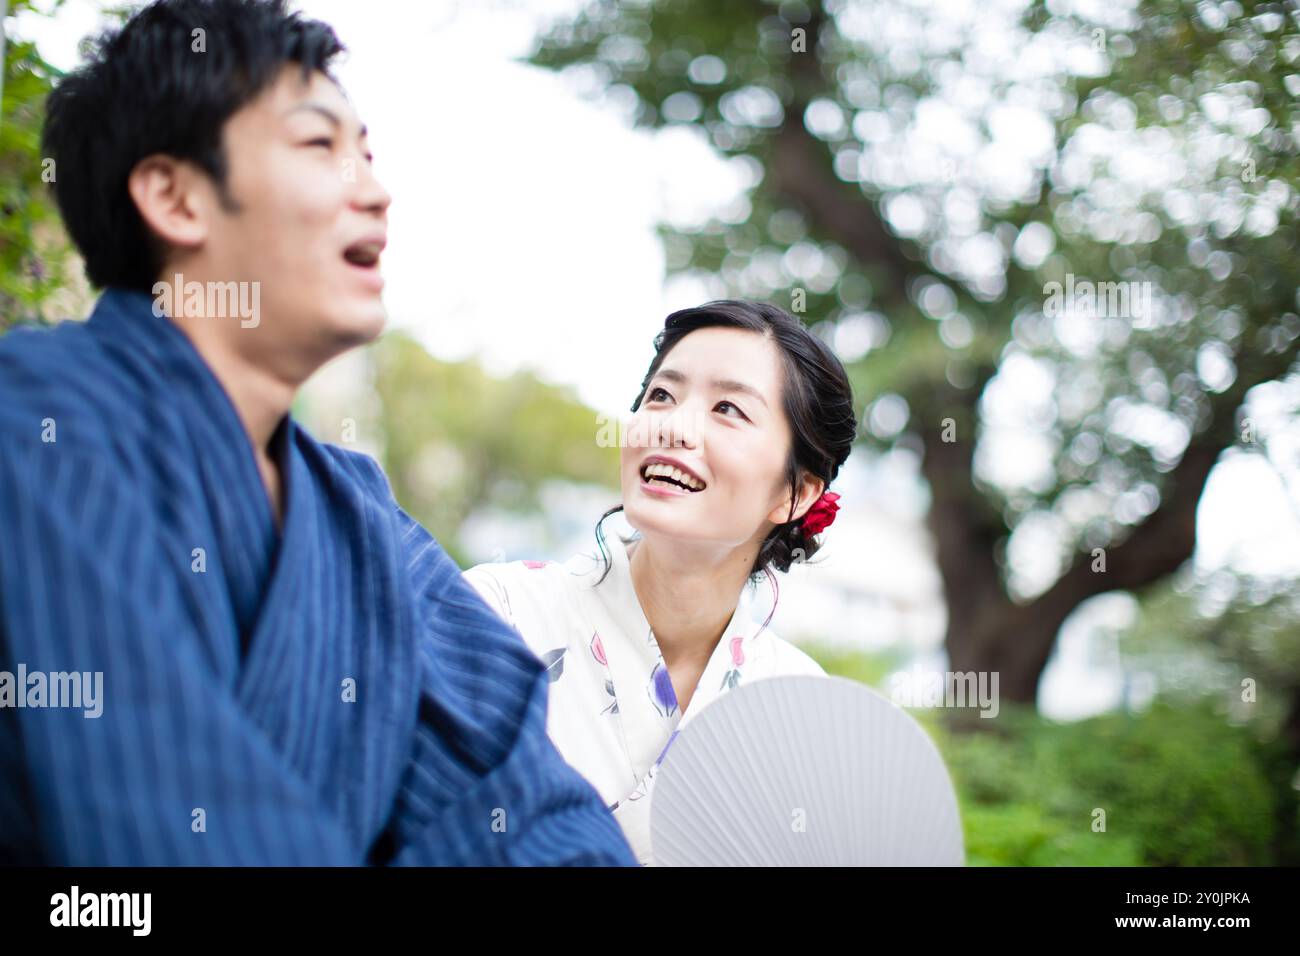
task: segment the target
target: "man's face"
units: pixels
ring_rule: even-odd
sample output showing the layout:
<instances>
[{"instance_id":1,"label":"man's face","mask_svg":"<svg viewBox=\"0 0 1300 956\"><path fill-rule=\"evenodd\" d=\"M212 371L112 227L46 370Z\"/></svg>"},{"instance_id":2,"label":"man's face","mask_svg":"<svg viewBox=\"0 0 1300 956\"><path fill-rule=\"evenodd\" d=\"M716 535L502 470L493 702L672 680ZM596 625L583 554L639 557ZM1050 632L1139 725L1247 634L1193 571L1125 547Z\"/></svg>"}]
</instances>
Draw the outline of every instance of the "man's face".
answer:
<instances>
[{"instance_id":1,"label":"man's face","mask_svg":"<svg viewBox=\"0 0 1300 956\"><path fill-rule=\"evenodd\" d=\"M313 365L378 335L385 321L378 256L385 244L390 197L373 175L364 127L340 89L322 73L314 72L304 81L300 67L290 63L273 85L231 117L222 132L227 166L227 191L239 209L215 208L203 252L220 279L260 283L260 310L264 318L256 327L239 329L242 348L283 362L290 353Z\"/></svg>"}]
</instances>

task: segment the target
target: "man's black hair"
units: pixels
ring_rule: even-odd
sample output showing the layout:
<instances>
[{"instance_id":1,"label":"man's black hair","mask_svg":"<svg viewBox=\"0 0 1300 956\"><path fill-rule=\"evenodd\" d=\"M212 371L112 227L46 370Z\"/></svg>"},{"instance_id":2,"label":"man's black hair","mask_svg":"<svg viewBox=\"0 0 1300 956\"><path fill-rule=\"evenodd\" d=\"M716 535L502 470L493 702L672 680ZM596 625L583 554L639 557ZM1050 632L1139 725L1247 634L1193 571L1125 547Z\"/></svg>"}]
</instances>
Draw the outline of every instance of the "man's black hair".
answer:
<instances>
[{"instance_id":1,"label":"man's black hair","mask_svg":"<svg viewBox=\"0 0 1300 956\"><path fill-rule=\"evenodd\" d=\"M127 190L128 175L140 160L157 153L193 162L212 177L227 208L235 208L227 189L222 134L227 119L276 81L285 64L300 64L304 80L317 70L329 76L329 63L344 48L329 26L286 11L284 0L158 0L134 14L121 29L107 31L91 43L85 64L62 79L48 97L43 135L44 156L54 160L54 190L63 221L86 262L87 276L96 287L118 286L149 291L163 269L163 244L149 231Z\"/></svg>"}]
</instances>

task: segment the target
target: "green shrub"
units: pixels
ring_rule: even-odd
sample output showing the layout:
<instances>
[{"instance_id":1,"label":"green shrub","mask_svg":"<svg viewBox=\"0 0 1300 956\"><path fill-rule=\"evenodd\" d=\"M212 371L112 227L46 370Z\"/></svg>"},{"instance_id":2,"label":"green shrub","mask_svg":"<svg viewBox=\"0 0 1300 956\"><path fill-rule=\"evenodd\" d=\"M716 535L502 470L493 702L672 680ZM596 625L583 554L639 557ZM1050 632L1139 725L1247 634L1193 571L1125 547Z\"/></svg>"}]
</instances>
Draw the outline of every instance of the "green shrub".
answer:
<instances>
[{"instance_id":1,"label":"green shrub","mask_svg":"<svg viewBox=\"0 0 1300 956\"><path fill-rule=\"evenodd\" d=\"M959 732L942 722L949 714L939 709L908 710L935 740L952 775L961 809L968 865L1164 866L1269 865L1291 862L1300 849L1300 799L1289 784L1293 771L1275 743L1258 743L1249 728L1234 726L1208 700L1181 698L1176 701L1158 699L1144 712L1110 714L1072 723L1051 722L1028 708L1003 703L997 719L974 722L981 732ZM863 681L885 694L885 677L900 662L890 654L862 654L816 646L808 651L830 672ZM1105 811L1103 831L1094 829L1098 809Z\"/></svg>"},{"instance_id":2,"label":"green shrub","mask_svg":"<svg viewBox=\"0 0 1300 956\"><path fill-rule=\"evenodd\" d=\"M1274 791L1265 770L1258 747L1247 730L1230 725L1208 702L1172 706L1157 700L1148 711L1135 716L1107 715L1073 725L1050 728L1034 743L1039 765L1052 768L1071 785L1058 806L1067 813L1087 817L1096 806L1105 810L1107 831L1135 840L1147 865L1272 865L1277 821Z\"/></svg>"},{"instance_id":3,"label":"green shrub","mask_svg":"<svg viewBox=\"0 0 1300 956\"><path fill-rule=\"evenodd\" d=\"M1140 849L1130 837L1092 832L1089 826L1067 821L1062 817L1050 815L1027 803L992 805L970 803L962 813L968 866L1136 866L1142 863Z\"/></svg>"}]
</instances>

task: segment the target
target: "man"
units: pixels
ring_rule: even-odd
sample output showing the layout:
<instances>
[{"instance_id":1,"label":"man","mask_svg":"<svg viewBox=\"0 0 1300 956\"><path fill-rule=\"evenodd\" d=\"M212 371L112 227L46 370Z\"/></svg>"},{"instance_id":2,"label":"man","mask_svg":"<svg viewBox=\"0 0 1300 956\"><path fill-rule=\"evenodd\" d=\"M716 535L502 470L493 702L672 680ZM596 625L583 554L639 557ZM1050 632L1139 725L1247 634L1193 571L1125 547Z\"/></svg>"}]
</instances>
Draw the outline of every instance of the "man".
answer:
<instances>
[{"instance_id":1,"label":"man","mask_svg":"<svg viewBox=\"0 0 1300 956\"><path fill-rule=\"evenodd\" d=\"M60 83L48 102L44 154L54 160L56 200L93 283L105 290L88 322L12 332L0 344L0 862L59 864L635 864L616 824L592 787L561 759L545 734L546 684L542 665L478 598L437 543L398 507L373 460L314 441L287 414L296 390L321 363L378 335L384 322L379 265L390 198L372 173L364 128L328 71L341 47L329 26L285 13L282 0L158 0L101 41L84 66Z\"/></svg>"}]
</instances>

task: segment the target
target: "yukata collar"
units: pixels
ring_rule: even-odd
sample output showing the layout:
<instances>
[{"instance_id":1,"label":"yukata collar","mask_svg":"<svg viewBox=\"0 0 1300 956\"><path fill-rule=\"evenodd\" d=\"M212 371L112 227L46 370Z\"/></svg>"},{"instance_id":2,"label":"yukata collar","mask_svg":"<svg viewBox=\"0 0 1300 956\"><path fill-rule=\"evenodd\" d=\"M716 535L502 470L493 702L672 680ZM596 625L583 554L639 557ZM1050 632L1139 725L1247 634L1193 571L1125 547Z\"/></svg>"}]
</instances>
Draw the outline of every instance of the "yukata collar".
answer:
<instances>
[{"instance_id":1,"label":"yukata collar","mask_svg":"<svg viewBox=\"0 0 1300 956\"><path fill-rule=\"evenodd\" d=\"M625 539L616 534L607 540L606 551L610 555L611 567L603 582L604 564L599 555L591 556L595 568L587 572L587 585L628 635L642 636L650 647L656 646L650 626L635 591L631 576L628 549L638 538ZM724 631L720 644L741 638L747 643L763 629L753 616L755 586L747 581L739 595L736 608Z\"/></svg>"}]
</instances>

